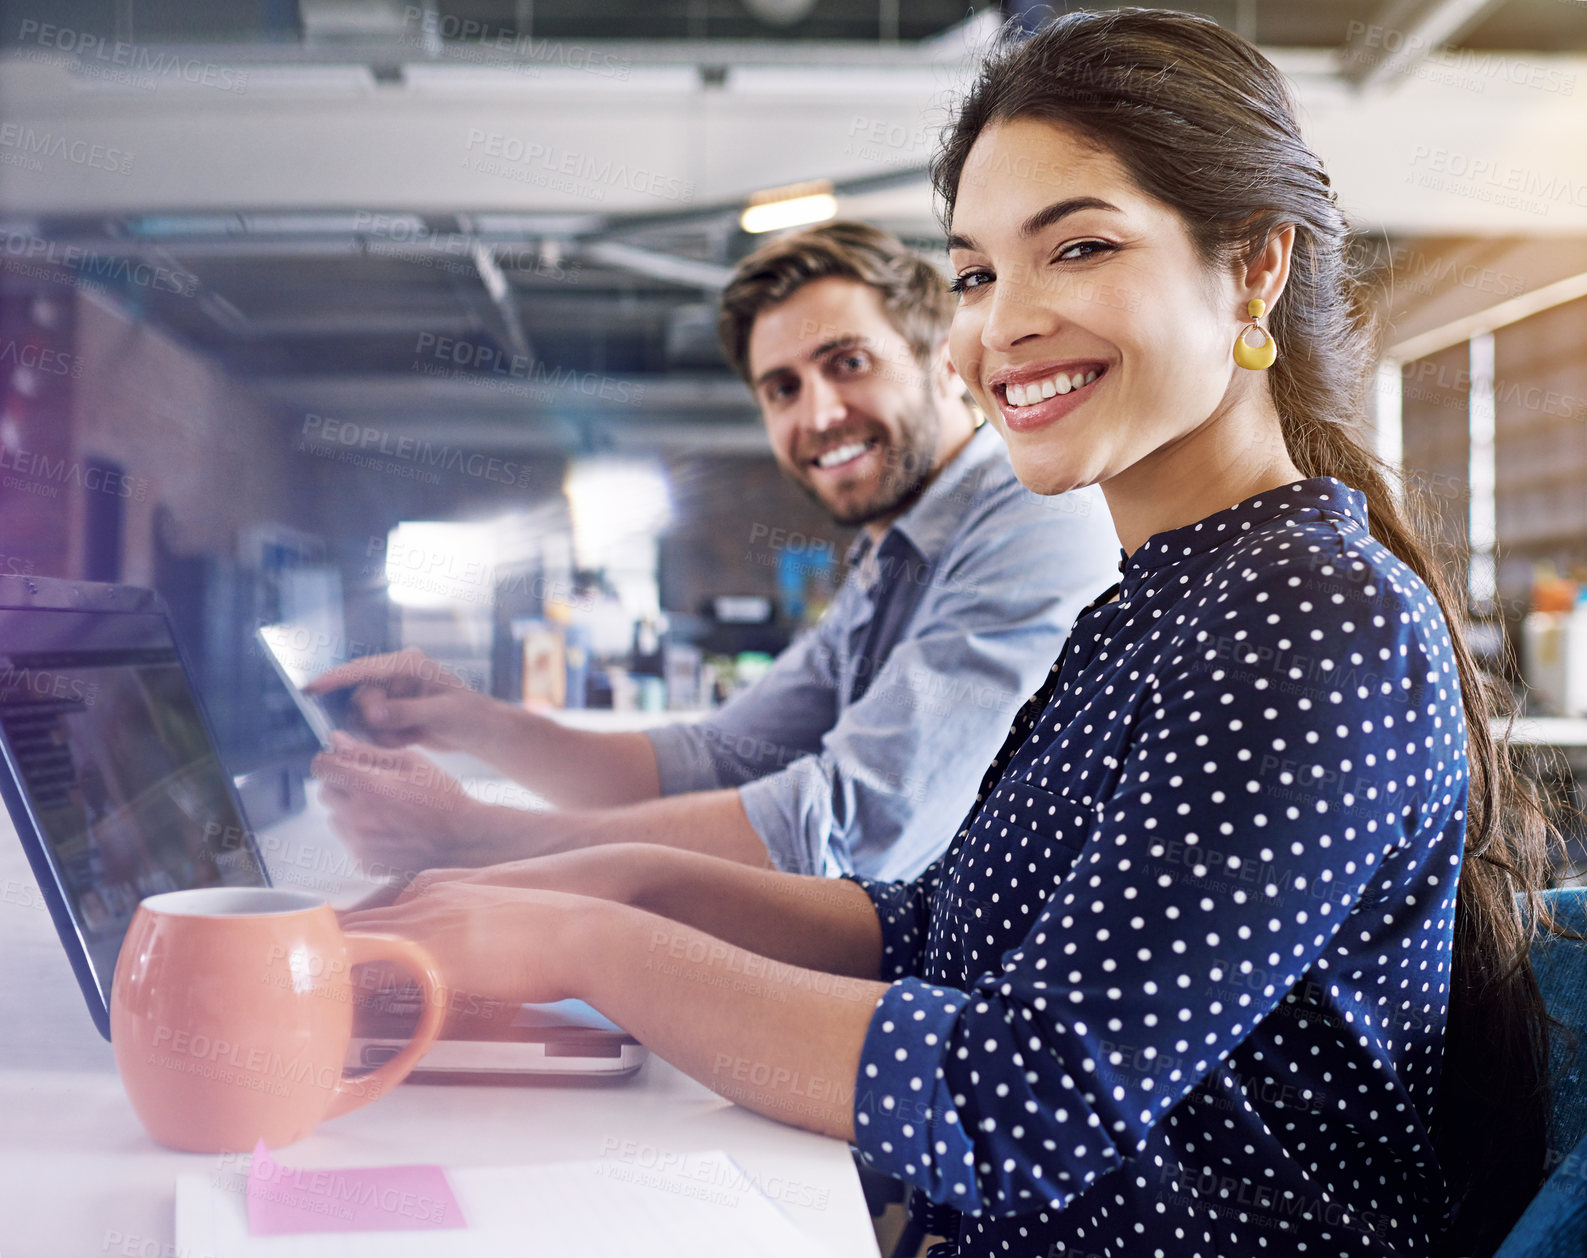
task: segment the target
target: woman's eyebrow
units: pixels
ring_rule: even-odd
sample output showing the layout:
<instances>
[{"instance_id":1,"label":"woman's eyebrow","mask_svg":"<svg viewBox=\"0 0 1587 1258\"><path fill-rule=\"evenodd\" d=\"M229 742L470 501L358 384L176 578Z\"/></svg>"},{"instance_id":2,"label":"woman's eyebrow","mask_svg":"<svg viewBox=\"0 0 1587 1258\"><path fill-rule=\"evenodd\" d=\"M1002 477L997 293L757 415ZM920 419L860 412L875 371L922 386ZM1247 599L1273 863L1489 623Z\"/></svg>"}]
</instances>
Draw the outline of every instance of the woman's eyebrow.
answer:
<instances>
[{"instance_id":1,"label":"woman's eyebrow","mask_svg":"<svg viewBox=\"0 0 1587 1258\"><path fill-rule=\"evenodd\" d=\"M1100 198L1091 196L1080 196L1057 201L1035 212L1022 223L1019 229L1020 237L1029 239L1069 215L1087 209L1095 209L1118 213L1124 212L1116 206ZM978 246L971 237L955 233L948 236L947 247L949 251L959 250L980 251Z\"/></svg>"}]
</instances>

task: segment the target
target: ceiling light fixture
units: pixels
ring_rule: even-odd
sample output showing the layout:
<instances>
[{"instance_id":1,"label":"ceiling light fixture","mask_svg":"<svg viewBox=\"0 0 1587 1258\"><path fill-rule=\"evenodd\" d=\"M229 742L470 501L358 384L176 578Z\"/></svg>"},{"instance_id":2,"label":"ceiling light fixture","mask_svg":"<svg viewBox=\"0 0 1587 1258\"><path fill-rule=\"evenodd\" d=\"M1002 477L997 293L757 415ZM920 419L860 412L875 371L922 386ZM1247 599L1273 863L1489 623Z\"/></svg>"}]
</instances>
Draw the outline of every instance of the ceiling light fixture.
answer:
<instances>
[{"instance_id":1,"label":"ceiling light fixture","mask_svg":"<svg viewBox=\"0 0 1587 1258\"><path fill-rule=\"evenodd\" d=\"M762 233L824 221L836 217L837 203L830 180L818 180L758 192L751 197L740 218L740 224L745 232Z\"/></svg>"}]
</instances>

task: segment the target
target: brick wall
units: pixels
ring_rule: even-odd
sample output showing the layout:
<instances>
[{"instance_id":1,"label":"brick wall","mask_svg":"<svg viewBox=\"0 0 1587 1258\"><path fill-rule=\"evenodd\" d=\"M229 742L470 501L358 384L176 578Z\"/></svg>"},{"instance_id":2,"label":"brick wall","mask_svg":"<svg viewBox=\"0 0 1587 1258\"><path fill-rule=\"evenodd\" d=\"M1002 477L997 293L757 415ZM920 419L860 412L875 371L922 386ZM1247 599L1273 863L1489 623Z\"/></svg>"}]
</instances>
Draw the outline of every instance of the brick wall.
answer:
<instances>
[{"instance_id":1,"label":"brick wall","mask_svg":"<svg viewBox=\"0 0 1587 1258\"><path fill-rule=\"evenodd\" d=\"M113 308L86 297L78 302L76 344L82 369L73 404L73 446L78 458L107 458L121 465L132 492L123 498L122 581L147 585L154 580L156 515L163 516L164 545L179 553L235 557L239 534L250 525L269 523L305 525L313 506L290 471L289 455L274 411L244 383L230 378L216 363ZM77 494L67 520L71 572L81 572L85 547L85 498Z\"/></svg>"}]
</instances>

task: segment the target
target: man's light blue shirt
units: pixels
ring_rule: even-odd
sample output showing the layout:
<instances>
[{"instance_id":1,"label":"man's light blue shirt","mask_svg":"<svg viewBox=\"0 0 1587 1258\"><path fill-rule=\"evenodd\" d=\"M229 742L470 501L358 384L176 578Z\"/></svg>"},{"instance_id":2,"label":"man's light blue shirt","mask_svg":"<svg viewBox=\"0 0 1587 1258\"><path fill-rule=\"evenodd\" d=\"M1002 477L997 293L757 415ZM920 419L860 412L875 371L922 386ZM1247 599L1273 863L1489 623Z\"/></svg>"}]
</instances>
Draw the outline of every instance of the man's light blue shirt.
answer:
<instances>
[{"instance_id":1,"label":"man's light blue shirt","mask_svg":"<svg viewBox=\"0 0 1587 1258\"><path fill-rule=\"evenodd\" d=\"M886 880L913 879L943 852L1019 706L1045 679L1075 618L1091 599L1117 579L1119 546L1103 497L1095 487L1045 499L1019 485L997 431L984 424L873 548L864 532L849 551L849 574L822 620L781 654L767 674L700 722L650 730L663 795L737 786L748 818L780 870L801 873L855 873Z\"/></svg>"}]
</instances>

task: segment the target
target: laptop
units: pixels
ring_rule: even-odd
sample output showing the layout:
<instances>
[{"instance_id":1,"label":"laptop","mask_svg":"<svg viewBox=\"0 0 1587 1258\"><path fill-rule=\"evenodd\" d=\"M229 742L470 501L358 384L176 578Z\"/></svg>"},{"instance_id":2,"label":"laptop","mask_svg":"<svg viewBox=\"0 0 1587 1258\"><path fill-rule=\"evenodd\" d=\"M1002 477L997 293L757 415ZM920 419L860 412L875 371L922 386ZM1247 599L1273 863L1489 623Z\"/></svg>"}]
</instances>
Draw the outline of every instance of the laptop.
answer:
<instances>
[{"instance_id":1,"label":"laptop","mask_svg":"<svg viewBox=\"0 0 1587 1258\"><path fill-rule=\"evenodd\" d=\"M160 892L216 886L270 886L270 874L191 680L162 600L153 591L123 586L0 574L0 790L98 1031L109 1040L109 992L122 941L140 899ZM523 1006L514 1017L437 1042L414 1071L420 1079L621 1078L637 1072L648 1053L639 1043L582 1001ZM399 990L360 1014L348 1067L374 1068L399 1050L418 1014L410 993Z\"/></svg>"}]
</instances>

